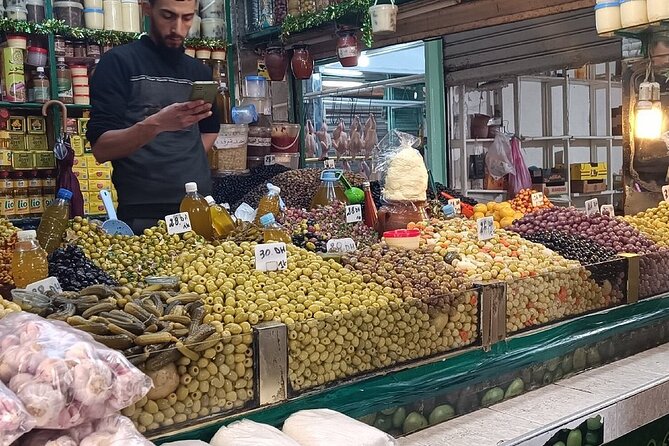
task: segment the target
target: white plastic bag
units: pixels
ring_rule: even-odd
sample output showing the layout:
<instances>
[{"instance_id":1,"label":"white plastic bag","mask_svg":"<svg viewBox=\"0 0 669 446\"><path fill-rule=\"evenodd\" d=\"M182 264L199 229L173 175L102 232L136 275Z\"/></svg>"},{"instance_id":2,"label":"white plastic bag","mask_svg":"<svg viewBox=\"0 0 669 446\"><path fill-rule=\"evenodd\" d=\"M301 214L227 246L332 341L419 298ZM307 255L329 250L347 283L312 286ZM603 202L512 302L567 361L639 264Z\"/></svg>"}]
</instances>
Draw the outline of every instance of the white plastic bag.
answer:
<instances>
[{"instance_id":1,"label":"white plastic bag","mask_svg":"<svg viewBox=\"0 0 669 446\"><path fill-rule=\"evenodd\" d=\"M211 440L211 446L300 446L299 444L279 430L270 425L259 423L249 420L242 420L233 423L226 427L222 427Z\"/></svg>"},{"instance_id":2,"label":"white plastic bag","mask_svg":"<svg viewBox=\"0 0 669 446\"><path fill-rule=\"evenodd\" d=\"M375 428L335 411L327 409L302 410L290 416L284 423L283 432L295 440L302 446L390 446L397 445L396 440L391 436Z\"/></svg>"},{"instance_id":3,"label":"white plastic bag","mask_svg":"<svg viewBox=\"0 0 669 446\"><path fill-rule=\"evenodd\" d=\"M515 172L514 166L512 160L511 143L508 137L501 132L497 132L495 138L488 151L485 157L485 161L487 169L491 176L495 179L501 178L508 174Z\"/></svg>"},{"instance_id":4,"label":"white plastic bag","mask_svg":"<svg viewBox=\"0 0 669 446\"><path fill-rule=\"evenodd\" d=\"M173 442L167 443L163 443L162 446L209 446L211 445L200 440L182 440L180 441Z\"/></svg>"},{"instance_id":5,"label":"white plastic bag","mask_svg":"<svg viewBox=\"0 0 669 446\"><path fill-rule=\"evenodd\" d=\"M90 334L73 328L61 321L47 320L32 314L19 312L10 314L0 321L0 378L22 402L26 409L35 419L37 428L56 429L68 429L91 420L99 419L116 412L141 399L153 385L151 379L136 368L120 353L94 341Z\"/></svg>"},{"instance_id":6,"label":"white plastic bag","mask_svg":"<svg viewBox=\"0 0 669 446\"><path fill-rule=\"evenodd\" d=\"M0 382L0 446L8 446L15 440L33 428L35 424L35 420L27 411L16 395Z\"/></svg>"}]
</instances>

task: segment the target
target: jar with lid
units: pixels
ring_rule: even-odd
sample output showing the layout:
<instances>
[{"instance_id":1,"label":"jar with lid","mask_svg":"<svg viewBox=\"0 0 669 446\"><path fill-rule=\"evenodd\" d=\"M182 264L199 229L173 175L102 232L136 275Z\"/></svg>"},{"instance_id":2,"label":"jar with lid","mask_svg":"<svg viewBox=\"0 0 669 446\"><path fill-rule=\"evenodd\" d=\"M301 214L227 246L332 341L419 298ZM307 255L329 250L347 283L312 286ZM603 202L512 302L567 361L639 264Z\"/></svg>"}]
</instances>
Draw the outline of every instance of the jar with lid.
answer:
<instances>
[{"instance_id":1,"label":"jar with lid","mask_svg":"<svg viewBox=\"0 0 669 446\"><path fill-rule=\"evenodd\" d=\"M387 231L391 231L401 229L406 229L407 225L412 222L418 222L428 219L424 202L398 201L386 201L378 211L378 232L382 234Z\"/></svg>"},{"instance_id":2,"label":"jar with lid","mask_svg":"<svg viewBox=\"0 0 669 446\"><path fill-rule=\"evenodd\" d=\"M326 8L330 4L330 0L316 0L316 9L317 11L321 11Z\"/></svg>"},{"instance_id":3,"label":"jar with lid","mask_svg":"<svg viewBox=\"0 0 669 446\"><path fill-rule=\"evenodd\" d=\"M87 57L99 59L101 55L101 48L99 44L91 42L87 43L86 51Z\"/></svg>"},{"instance_id":4,"label":"jar with lid","mask_svg":"<svg viewBox=\"0 0 669 446\"><path fill-rule=\"evenodd\" d=\"M268 46L265 56L265 63L269 76L272 81L282 81L285 76L289 61L288 55L282 46Z\"/></svg>"},{"instance_id":5,"label":"jar with lid","mask_svg":"<svg viewBox=\"0 0 669 446\"><path fill-rule=\"evenodd\" d=\"M343 67L354 67L358 65L358 57L359 51L358 44L358 40L354 31L350 30L343 30L338 33L337 46L337 54L340 62Z\"/></svg>"},{"instance_id":6,"label":"jar with lid","mask_svg":"<svg viewBox=\"0 0 669 446\"><path fill-rule=\"evenodd\" d=\"M9 171L0 171L0 215L6 218L10 218L15 216L14 183Z\"/></svg>"},{"instance_id":7,"label":"jar with lid","mask_svg":"<svg viewBox=\"0 0 669 446\"><path fill-rule=\"evenodd\" d=\"M29 215L36 217L40 216L44 211L43 202L42 181L37 170L34 170L29 173L28 182L29 210Z\"/></svg>"},{"instance_id":8,"label":"jar with lid","mask_svg":"<svg viewBox=\"0 0 669 446\"><path fill-rule=\"evenodd\" d=\"M74 48L73 50L75 59L76 58L85 58L87 54L86 45L85 41L76 41L72 44L74 44Z\"/></svg>"},{"instance_id":9,"label":"jar with lid","mask_svg":"<svg viewBox=\"0 0 669 446\"><path fill-rule=\"evenodd\" d=\"M272 128L270 118L266 115L260 114L258 117L258 121L249 125L248 133L247 154L248 157L263 157L270 154L271 148L271 142Z\"/></svg>"},{"instance_id":10,"label":"jar with lid","mask_svg":"<svg viewBox=\"0 0 669 446\"><path fill-rule=\"evenodd\" d=\"M316 0L300 0L300 5L299 10L300 8L300 14L312 14L316 12Z\"/></svg>"},{"instance_id":11,"label":"jar with lid","mask_svg":"<svg viewBox=\"0 0 669 446\"><path fill-rule=\"evenodd\" d=\"M259 29L265 29L274 26L275 22L274 17L274 9L273 0L260 0L259 19Z\"/></svg>"},{"instance_id":12,"label":"jar with lid","mask_svg":"<svg viewBox=\"0 0 669 446\"><path fill-rule=\"evenodd\" d=\"M300 15L300 0L287 0L287 11L291 16L296 17Z\"/></svg>"},{"instance_id":13,"label":"jar with lid","mask_svg":"<svg viewBox=\"0 0 669 446\"><path fill-rule=\"evenodd\" d=\"M65 52L64 57L74 58L74 42L67 40L65 42Z\"/></svg>"},{"instance_id":14,"label":"jar with lid","mask_svg":"<svg viewBox=\"0 0 669 446\"><path fill-rule=\"evenodd\" d=\"M246 0L246 29L247 33L251 33L255 32L259 30L260 18L260 0Z\"/></svg>"},{"instance_id":15,"label":"jar with lid","mask_svg":"<svg viewBox=\"0 0 669 446\"><path fill-rule=\"evenodd\" d=\"M12 174L14 181L15 215L24 217L29 215L28 183L28 180L22 171L17 171Z\"/></svg>"},{"instance_id":16,"label":"jar with lid","mask_svg":"<svg viewBox=\"0 0 669 446\"><path fill-rule=\"evenodd\" d=\"M58 57L65 57L66 55L66 41L64 37L56 35L54 39L54 54Z\"/></svg>"},{"instance_id":17,"label":"jar with lid","mask_svg":"<svg viewBox=\"0 0 669 446\"><path fill-rule=\"evenodd\" d=\"M56 176L54 170L47 170L42 172L42 184L43 200L43 204L44 210L51 205L55 198L56 192Z\"/></svg>"},{"instance_id":18,"label":"jar with lid","mask_svg":"<svg viewBox=\"0 0 669 446\"><path fill-rule=\"evenodd\" d=\"M343 188L340 183L340 179L343 173L343 170L323 170L321 174L321 183L310 204L311 210L320 206L328 206L338 202L346 204L348 201Z\"/></svg>"},{"instance_id":19,"label":"jar with lid","mask_svg":"<svg viewBox=\"0 0 669 446\"><path fill-rule=\"evenodd\" d=\"M295 77L296 78L302 80L310 79L313 71L314 61L306 45L299 45L294 47L294 52L291 61L291 68Z\"/></svg>"},{"instance_id":20,"label":"jar with lid","mask_svg":"<svg viewBox=\"0 0 669 446\"><path fill-rule=\"evenodd\" d=\"M275 25L280 26L283 22L285 18L288 13L288 0L274 0L274 19Z\"/></svg>"},{"instance_id":21,"label":"jar with lid","mask_svg":"<svg viewBox=\"0 0 669 446\"><path fill-rule=\"evenodd\" d=\"M648 22L647 5L647 0L620 0L620 6L621 24L623 28L633 27L649 23Z\"/></svg>"}]
</instances>

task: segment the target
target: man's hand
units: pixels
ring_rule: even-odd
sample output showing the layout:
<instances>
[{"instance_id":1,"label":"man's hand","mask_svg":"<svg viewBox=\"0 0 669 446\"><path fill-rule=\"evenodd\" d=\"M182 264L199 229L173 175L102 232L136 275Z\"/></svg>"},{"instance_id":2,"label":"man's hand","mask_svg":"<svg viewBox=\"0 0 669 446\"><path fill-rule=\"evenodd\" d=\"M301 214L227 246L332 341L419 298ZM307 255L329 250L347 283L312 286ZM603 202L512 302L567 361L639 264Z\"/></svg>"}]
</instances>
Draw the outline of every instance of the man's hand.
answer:
<instances>
[{"instance_id":1,"label":"man's hand","mask_svg":"<svg viewBox=\"0 0 669 446\"><path fill-rule=\"evenodd\" d=\"M157 113L146 119L149 120L158 127L159 131L178 131L187 128L212 115L211 108L213 104L200 100L181 103L176 103L164 108Z\"/></svg>"}]
</instances>

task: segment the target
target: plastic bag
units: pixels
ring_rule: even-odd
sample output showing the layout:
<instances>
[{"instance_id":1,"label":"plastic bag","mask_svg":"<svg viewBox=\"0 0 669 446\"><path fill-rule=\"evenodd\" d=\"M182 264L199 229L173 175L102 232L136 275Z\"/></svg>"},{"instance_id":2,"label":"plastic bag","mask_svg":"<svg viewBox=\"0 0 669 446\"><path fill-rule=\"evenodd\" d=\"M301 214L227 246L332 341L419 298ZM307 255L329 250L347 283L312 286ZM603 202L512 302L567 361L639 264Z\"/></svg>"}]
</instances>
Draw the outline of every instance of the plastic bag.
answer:
<instances>
[{"instance_id":1,"label":"plastic bag","mask_svg":"<svg viewBox=\"0 0 669 446\"><path fill-rule=\"evenodd\" d=\"M123 409L141 399L152 387L152 380L136 368L120 353L94 341L90 334L73 328L61 321L47 320L32 314L20 312L11 314L0 320L0 378L20 399L29 413L35 417L37 428L67 429L91 420L99 419Z\"/></svg>"},{"instance_id":2,"label":"plastic bag","mask_svg":"<svg viewBox=\"0 0 669 446\"><path fill-rule=\"evenodd\" d=\"M138 446L154 446L151 442L138 432L131 420L119 414L114 414L102 419L84 423L71 429L59 431L49 430L40 430L31 432L20 440L20 446Z\"/></svg>"},{"instance_id":3,"label":"plastic bag","mask_svg":"<svg viewBox=\"0 0 669 446\"><path fill-rule=\"evenodd\" d=\"M392 446L397 444L396 440L391 436L375 428L333 410L325 409L316 409L300 411L290 416L284 423L283 432L295 440L302 446Z\"/></svg>"},{"instance_id":4,"label":"plastic bag","mask_svg":"<svg viewBox=\"0 0 669 446\"><path fill-rule=\"evenodd\" d=\"M514 170L510 175L509 180L509 187L511 192L514 196L524 189L531 188L532 182L530 174L525 162L520 146L520 141L516 138L514 138L511 143L511 151Z\"/></svg>"},{"instance_id":5,"label":"plastic bag","mask_svg":"<svg viewBox=\"0 0 669 446\"><path fill-rule=\"evenodd\" d=\"M387 134L379 144L375 154L373 172L380 173L383 198L388 201L427 201L426 192L428 184L428 172L422 156L414 147L419 141L418 137L395 130Z\"/></svg>"},{"instance_id":6,"label":"plastic bag","mask_svg":"<svg viewBox=\"0 0 669 446\"><path fill-rule=\"evenodd\" d=\"M24 406L15 394L8 389L1 381L0 383L0 446L8 446L15 440L33 428L35 424L35 420L27 411Z\"/></svg>"},{"instance_id":7,"label":"plastic bag","mask_svg":"<svg viewBox=\"0 0 669 446\"><path fill-rule=\"evenodd\" d=\"M215 435L210 442L211 446L300 446L299 444L279 430L270 425L259 423L246 419L233 423L226 427L222 427Z\"/></svg>"},{"instance_id":8,"label":"plastic bag","mask_svg":"<svg viewBox=\"0 0 669 446\"><path fill-rule=\"evenodd\" d=\"M512 159L511 143L508 137L501 132L497 132L493 142L490 147L485 157L485 161L488 172L495 179L499 179L510 173L514 173L514 167Z\"/></svg>"},{"instance_id":9,"label":"plastic bag","mask_svg":"<svg viewBox=\"0 0 669 446\"><path fill-rule=\"evenodd\" d=\"M210 446L210 444L202 441L200 440L182 440L180 441L173 442L167 443L163 443L162 446Z\"/></svg>"}]
</instances>

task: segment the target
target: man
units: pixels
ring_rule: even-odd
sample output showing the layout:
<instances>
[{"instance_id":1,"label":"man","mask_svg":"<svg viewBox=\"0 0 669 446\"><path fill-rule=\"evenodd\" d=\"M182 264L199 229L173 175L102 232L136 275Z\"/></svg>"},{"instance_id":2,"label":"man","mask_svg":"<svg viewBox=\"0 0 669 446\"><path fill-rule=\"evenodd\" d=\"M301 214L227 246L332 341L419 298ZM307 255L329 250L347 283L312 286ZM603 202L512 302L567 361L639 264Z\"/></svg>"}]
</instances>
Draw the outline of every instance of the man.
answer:
<instances>
[{"instance_id":1,"label":"man","mask_svg":"<svg viewBox=\"0 0 669 446\"><path fill-rule=\"evenodd\" d=\"M212 80L211 70L195 59L184 54L183 44L195 14L197 2L193 0L151 0L146 9L151 21L150 33L138 41L115 48L105 54L100 61L91 82L91 97L92 111L87 133L95 158L100 162L112 161L114 170L112 179L118 193L119 204L118 215L138 234L169 214L178 212L180 202L185 194L185 182L197 182L200 193L210 195L211 187L207 154L213 145L219 129L218 111L202 101L189 101L193 81Z\"/></svg>"}]
</instances>

